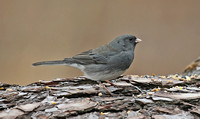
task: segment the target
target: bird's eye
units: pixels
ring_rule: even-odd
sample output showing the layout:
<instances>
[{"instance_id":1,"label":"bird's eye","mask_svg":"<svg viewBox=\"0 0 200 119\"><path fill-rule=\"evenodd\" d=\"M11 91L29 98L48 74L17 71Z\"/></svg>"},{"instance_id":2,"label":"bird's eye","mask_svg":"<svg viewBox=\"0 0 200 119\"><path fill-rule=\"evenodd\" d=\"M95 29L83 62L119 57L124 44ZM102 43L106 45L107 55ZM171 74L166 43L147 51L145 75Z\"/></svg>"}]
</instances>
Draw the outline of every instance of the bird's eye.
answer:
<instances>
[{"instance_id":1,"label":"bird's eye","mask_svg":"<svg viewBox=\"0 0 200 119\"><path fill-rule=\"evenodd\" d=\"M131 38L128 40L133 41L133 39Z\"/></svg>"}]
</instances>

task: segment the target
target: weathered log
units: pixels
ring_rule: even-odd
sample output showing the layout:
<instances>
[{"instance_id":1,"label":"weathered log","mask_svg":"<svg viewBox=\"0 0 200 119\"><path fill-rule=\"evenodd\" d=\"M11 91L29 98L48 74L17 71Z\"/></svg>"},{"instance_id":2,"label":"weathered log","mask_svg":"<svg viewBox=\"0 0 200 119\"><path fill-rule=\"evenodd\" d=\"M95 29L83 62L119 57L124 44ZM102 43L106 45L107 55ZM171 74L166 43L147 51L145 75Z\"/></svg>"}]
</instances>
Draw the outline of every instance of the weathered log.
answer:
<instances>
[{"instance_id":1,"label":"weathered log","mask_svg":"<svg viewBox=\"0 0 200 119\"><path fill-rule=\"evenodd\" d=\"M31 118L35 119L52 118L65 118L82 119L114 118L112 119L121 118L126 118L130 119L135 118L139 119L142 118L148 119L153 118L157 119L166 118L185 118L189 119L200 117L200 79L199 68L190 70L186 69L183 75L178 74L166 76L146 75L141 76L135 75L127 75L112 81L115 86L113 86L106 82L103 83L113 95L112 97L96 82L86 79L83 77L60 79L55 79L51 81L41 81L30 84L26 86L13 85L0 83L0 118L4 119L21 118ZM199 63L198 59L195 63Z\"/></svg>"}]
</instances>

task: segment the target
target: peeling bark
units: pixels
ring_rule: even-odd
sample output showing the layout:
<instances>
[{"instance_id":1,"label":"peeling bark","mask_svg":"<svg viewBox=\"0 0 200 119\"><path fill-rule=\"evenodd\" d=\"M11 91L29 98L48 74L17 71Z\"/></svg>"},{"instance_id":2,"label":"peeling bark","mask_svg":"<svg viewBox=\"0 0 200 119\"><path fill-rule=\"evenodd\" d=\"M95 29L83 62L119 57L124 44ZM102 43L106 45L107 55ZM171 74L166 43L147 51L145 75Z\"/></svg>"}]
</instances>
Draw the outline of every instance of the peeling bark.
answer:
<instances>
[{"instance_id":1,"label":"peeling bark","mask_svg":"<svg viewBox=\"0 0 200 119\"><path fill-rule=\"evenodd\" d=\"M142 119L148 119L152 118L156 119L167 118L185 118L190 119L199 118L200 114L200 74L188 73L191 75L186 75L186 71L183 76L178 74L166 76L154 76L146 75L142 76L132 75L127 75L112 81L113 86L106 82L103 83L114 96L111 96L97 83L82 77L70 79L55 79L51 81L42 81L33 83L26 86L13 85L0 83L0 118L4 119L25 118L41 119L48 118L52 118L89 119L102 119L107 118L111 119L122 118L133 119L131 118Z\"/></svg>"}]
</instances>

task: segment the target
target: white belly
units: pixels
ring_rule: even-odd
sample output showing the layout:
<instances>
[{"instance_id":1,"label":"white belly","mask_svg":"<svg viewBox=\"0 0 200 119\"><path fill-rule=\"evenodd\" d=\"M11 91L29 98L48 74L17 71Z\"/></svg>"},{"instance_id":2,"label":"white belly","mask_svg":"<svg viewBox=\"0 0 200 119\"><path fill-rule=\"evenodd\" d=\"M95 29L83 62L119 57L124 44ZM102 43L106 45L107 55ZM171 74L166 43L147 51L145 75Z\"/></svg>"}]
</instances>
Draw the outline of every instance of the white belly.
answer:
<instances>
[{"instance_id":1,"label":"white belly","mask_svg":"<svg viewBox=\"0 0 200 119\"><path fill-rule=\"evenodd\" d=\"M85 73L83 74L87 77L86 78L97 81L101 81L114 79L118 77L126 71L118 71L117 72L113 72L109 73L105 72L98 73L100 72L96 73L95 73L90 74L92 73L89 74Z\"/></svg>"}]
</instances>

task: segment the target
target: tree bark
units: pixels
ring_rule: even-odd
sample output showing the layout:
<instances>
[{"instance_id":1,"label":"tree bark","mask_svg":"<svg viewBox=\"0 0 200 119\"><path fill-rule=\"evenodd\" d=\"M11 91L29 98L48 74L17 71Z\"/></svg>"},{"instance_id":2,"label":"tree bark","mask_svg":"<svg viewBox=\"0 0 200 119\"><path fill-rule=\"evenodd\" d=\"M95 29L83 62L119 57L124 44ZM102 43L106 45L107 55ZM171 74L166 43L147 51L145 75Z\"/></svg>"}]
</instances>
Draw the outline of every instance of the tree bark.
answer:
<instances>
[{"instance_id":1,"label":"tree bark","mask_svg":"<svg viewBox=\"0 0 200 119\"><path fill-rule=\"evenodd\" d=\"M156 119L171 118L186 118L188 119L199 118L200 114L200 72L199 65L200 60L197 59L187 67L183 74L178 74L165 76L149 75L137 76L139 75L126 75L112 81L114 86L106 82L102 82L113 95L112 96L100 85L96 82L86 79L83 77L60 79L55 79L51 81L42 81L33 83L26 86L13 85L0 83L0 118L5 119L23 118L44 119L50 118L52 119L56 118L85 119L103 119L107 118L112 119L120 118L135 119L148 119L152 118Z\"/></svg>"}]
</instances>

